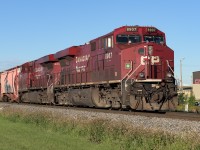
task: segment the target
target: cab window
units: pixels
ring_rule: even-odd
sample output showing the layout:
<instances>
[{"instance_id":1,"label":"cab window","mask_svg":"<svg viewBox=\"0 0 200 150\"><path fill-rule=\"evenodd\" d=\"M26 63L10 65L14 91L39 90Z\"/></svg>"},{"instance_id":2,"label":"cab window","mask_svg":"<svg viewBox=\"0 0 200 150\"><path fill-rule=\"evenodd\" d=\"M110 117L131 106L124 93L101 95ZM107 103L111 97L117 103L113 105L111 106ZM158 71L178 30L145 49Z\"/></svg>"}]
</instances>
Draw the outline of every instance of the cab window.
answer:
<instances>
[{"instance_id":1,"label":"cab window","mask_svg":"<svg viewBox=\"0 0 200 150\"><path fill-rule=\"evenodd\" d=\"M138 43L141 42L141 39L139 35L117 35L116 39L117 43L125 44L129 43L130 44Z\"/></svg>"},{"instance_id":2,"label":"cab window","mask_svg":"<svg viewBox=\"0 0 200 150\"><path fill-rule=\"evenodd\" d=\"M164 37L160 36L156 36L146 35L148 36L144 36L144 41L147 42L154 42L159 44L164 43Z\"/></svg>"},{"instance_id":3,"label":"cab window","mask_svg":"<svg viewBox=\"0 0 200 150\"><path fill-rule=\"evenodd\" d=\"M101 45L99 46L103 49L106 49L113 48L113 36L109 36L101 39L101 44L100 42Z\"/></svg>"}]
</instances>

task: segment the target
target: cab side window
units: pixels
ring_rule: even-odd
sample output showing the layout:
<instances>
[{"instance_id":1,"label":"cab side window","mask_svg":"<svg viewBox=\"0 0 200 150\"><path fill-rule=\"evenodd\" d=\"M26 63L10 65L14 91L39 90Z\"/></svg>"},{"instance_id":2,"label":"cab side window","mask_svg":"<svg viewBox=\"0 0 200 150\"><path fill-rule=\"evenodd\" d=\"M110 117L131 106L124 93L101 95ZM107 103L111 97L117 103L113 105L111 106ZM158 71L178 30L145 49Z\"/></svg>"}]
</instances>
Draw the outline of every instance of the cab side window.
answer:
<instances>
[{"instance_id":1,"label":"cab side window","mask_svg":"<svg viewBox=\"0 0 200 150\"><path fill-rule=\"evenodd\" d=\"M108 48L112 48L113 47L113 43L112 36L110 37L108 37L107 40L108 41L107 46Z\"/></svg>"},{"instance_id":2,"label":"cab side window","mask_svg":"<svg viewBox=\"0 0 200 150\"><path fill-rule=\"evenodd\" d=\"M109 37L105 37L101 39L101 43L100 48L102 49L106 49L113 48L113 36L107 36Z\"/></svg>"}]
</instances>

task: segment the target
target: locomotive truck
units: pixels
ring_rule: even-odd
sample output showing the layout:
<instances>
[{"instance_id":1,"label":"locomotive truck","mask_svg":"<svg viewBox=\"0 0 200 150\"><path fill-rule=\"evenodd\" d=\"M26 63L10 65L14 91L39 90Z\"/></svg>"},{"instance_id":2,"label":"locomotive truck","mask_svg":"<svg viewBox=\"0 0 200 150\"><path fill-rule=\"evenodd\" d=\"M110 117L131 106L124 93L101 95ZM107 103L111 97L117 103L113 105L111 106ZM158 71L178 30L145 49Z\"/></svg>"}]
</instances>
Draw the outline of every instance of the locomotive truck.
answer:
<instances>
[{"instance_id":1,"label":"locomotive truck","mask_svg":"<svg viewBox=\"0 0 200 150\"><path fill-rule=\"evenodd\" d=\"M5 71L1 73L1 97L2 101L12 101L37 103L73 106L78 106L102 108L117 109L129 108L135 110L172 110L176 109L177 103L177 92L176 81L174 77L174 51L167 46L166 41L165 33L154 27L144 26L122 26L105 35L92 40L89 42L79 46L73 46L57 52L57 53L48 55L33 61L31 61L11 69ZM8 91L8 84L12 90ZM12 72L16 72L14 75Z\"/></svg>"}]
</instances>

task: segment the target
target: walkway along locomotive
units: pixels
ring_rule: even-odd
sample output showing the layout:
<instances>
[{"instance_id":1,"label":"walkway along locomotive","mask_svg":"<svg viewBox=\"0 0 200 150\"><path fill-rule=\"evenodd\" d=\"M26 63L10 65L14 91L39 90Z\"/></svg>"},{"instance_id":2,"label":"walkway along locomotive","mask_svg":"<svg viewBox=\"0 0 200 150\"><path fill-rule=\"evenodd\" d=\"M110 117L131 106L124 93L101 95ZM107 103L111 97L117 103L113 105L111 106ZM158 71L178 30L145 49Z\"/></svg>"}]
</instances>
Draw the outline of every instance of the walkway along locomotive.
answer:
<instances>
[{"instance_id":1,"label":"walkway along locomotive","mask_svg":"<svg viewBox=\"0 0 200 150\"><path fill-rule=\"evenodd\" d=\"M52 104L91 107L120 109L123 108L130 108L136 110L172 110L176 108L177 104L177 94L174 73L174 52L166 44L165 34L161 31L154 27L132 26L123 26L105 35L95 39L83 45L70 47L53 54L48 55L41 58L16 67L1 73L1 96L3 101L11 101L39 103L48 103ZM6 90L9 85L10 91ZM15 75L13 74L14 69Z\"/></svg>"}]
</instances>

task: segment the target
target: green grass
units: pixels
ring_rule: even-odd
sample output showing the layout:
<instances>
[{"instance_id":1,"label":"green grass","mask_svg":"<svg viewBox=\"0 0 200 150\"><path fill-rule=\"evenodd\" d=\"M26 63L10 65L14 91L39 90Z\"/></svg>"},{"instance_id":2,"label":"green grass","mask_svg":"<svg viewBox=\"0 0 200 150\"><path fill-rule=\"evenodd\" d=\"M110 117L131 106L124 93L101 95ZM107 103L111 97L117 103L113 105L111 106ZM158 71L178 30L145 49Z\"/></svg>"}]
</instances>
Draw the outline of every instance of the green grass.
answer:
<instances>
[{"instance_id":1,"label":"green grass","mask_svg":"<svg viewBox=\"0 0 200 150\"><path fill-rule=\"evenodd\" d=\"M110 122L110 120L103 120L97 118L93 120L88 120L85 118L70 118L59 114L42 111L34 112L30 112L26 110L6 108L0 112L0 150L21 150L25 149L30 150L55 150L53 149L60 150L105 150L149 150L147 149L156 150L189 150L187 149L196 150L200 150L200 139L197 135L193 134L188 134L182 137L164 132L154 131L146 129L141 128L135 128L125 122L121 123L115 122Z\"/></svg>"},{"instance_id":2,"label":"green grass","mask_svg":"<svg viewBox=\"0 0 200 150\"><path fill-rule=\"evenodd\" d=\"M19 121L16 122L9 119L7 119L0 117L0 149L3 150L93 150L97 150L111 148L111 145L105 144L107 143L101 144L96 144L92 143L88 140L82 136L77 136L76 134L68 133L70 134L65 134L61 132L57 132L53 130L49 129L42 128L33 124L27 124L23 122Z\"/></svg>"}]
</instances>

